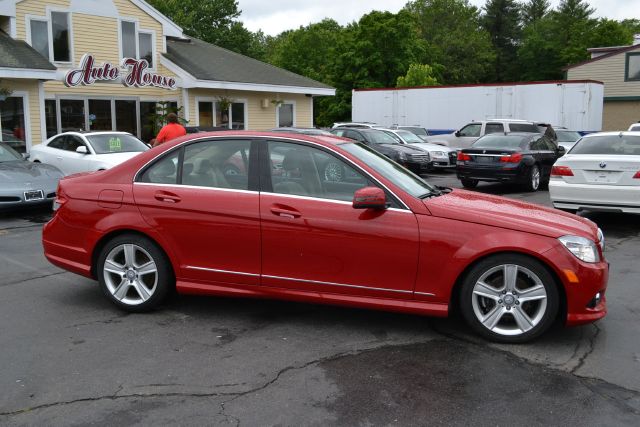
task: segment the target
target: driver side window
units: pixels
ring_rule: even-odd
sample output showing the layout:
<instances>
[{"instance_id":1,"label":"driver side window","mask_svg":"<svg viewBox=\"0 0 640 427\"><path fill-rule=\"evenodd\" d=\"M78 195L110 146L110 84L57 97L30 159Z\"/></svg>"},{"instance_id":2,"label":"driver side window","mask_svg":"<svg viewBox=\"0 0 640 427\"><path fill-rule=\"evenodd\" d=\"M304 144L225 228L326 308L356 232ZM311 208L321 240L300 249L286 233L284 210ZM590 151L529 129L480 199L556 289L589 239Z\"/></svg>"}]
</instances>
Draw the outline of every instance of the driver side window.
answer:
<instances>
[{"instance_id":1,"label":"driver side window","mask_svg":"<svg viewBox=\"0 0 640 427\"><path fill-rule=\"evenodd\" d=\"M461 137L478 137L480 136L481 128L481 124L469 124L461 129L459 132Z\"/></svg>"},{"instance_id":2,"label":"driver side window","mask_svg":"<svg viewBox=\"0 0 640 427\"><path fill-rule=\"evenodd\" d=\"M356 190L370 185L366 178L342 160L322 150L299 144L283 142L269 142L268 147L271 166L271 180L274 193L295 195L351 202Z\"/></svg>"}]
</instances>

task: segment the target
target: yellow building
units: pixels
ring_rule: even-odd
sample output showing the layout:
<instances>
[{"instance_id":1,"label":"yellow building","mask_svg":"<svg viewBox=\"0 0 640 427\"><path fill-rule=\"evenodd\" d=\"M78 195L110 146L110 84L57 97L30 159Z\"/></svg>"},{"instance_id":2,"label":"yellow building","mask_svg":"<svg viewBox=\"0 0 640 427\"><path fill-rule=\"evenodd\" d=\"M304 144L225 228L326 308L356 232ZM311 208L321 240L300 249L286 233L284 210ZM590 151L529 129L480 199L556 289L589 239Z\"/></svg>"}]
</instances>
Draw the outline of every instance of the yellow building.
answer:
<instances>
[{"instance_id":1,"label":"yellow building","mask_svg":"<svg viewBox=\"0 0 640 427\"><path fill-rule=\"evenodd\" d=\"M143 0L0 0L0 139L22 152L56 134L68 130L113 130L128 131L147 142L155 136L158 115L176 108L188 127L201 129L222 128L261 130L290 126L313 127L313 96L335 95L335 89L313 80L184 35L183 30Z\"/></svg>"},{"instance_id":2,"label":"yellow building","mask_svg":"<svg viewBox=\"0 0 640 427\"><path fill-rule=\"evenodd\" d=\"M634 44L630 46L624 46L597 48L589 49L592 59L566 67L567 79L572 80L589 79L604 82L603 131L627 130L631 124L640 121L640 35L636 35Z\"/></svg>"}]
</instances>

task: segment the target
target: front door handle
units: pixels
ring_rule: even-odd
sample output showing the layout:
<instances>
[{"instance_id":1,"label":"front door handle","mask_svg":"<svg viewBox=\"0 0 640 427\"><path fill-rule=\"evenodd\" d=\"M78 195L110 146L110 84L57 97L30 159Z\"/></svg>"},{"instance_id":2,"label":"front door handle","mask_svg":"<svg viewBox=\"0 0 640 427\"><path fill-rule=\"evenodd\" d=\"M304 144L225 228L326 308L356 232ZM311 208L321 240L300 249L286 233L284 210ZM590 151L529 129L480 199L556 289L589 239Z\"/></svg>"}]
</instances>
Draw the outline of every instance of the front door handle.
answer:
<instances>
[{"instance_id":1,"label":"front door handle","mask_svg":"<svg viewBox=\"0 0 640 427\"><path fill-rule=\"evenodd\" d=\"M300 212L299 212L295 210L276 207L272 207L271 212L275 215L285 218L289 218L292 219L297 218L301 216Z\"/></svg>"},{"instance_id":2,"label":"front door handle","mask_svg":"<svg viewBox=\"0 0 640 427\"><path fill-rule=\"evenodd\" d=\"M181 201L181 199L179 196L172 193L162 191L158 191L154 194L154 198L159 201L171 203L177 203Z\"/></svg>"}]
</instances>

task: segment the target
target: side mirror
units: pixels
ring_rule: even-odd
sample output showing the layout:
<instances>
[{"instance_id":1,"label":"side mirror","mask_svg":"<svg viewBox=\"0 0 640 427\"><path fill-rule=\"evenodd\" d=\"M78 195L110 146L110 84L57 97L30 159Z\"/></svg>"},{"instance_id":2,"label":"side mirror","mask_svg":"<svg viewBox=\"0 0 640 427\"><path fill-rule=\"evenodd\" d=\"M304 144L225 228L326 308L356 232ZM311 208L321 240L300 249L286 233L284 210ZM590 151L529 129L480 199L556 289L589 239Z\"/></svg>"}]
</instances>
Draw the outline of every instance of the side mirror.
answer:
<instances>
[{"instance_id":1,"label":"side mirror","mask_svg":"<svg viewBox=\"0 0 640 427\"><path fill-rule=\"evenodd\" d=\"M28 160L30 156L30 154L28 153L22 153L22 157L24 160Z\"/></svg>"},{"instance_id":2,"label":"side mirror","mask_svg":"<svg viewBox=\"0 0 640 427\"><path fill-rule=\"evenodd\" d=\"M355 192L352 205L354 209L387 209L386 196L383 190L377 187L366 187L359 189Z\"/></svg>"},{"instance_id":3,"label":"side mirror","mask_svg":"<svg viewBox=\"0 0 640 427\"><path fill-rule=\"evenodd\" d=\"M460 131L459 130L454 133L454 134L456 137L460 137L461 135Z\"/></svg>"},{"instance_id":4,"label":"side mirror","mask_svg":"<svg viewBox=\"0 0 640 427\"><path fill-rule=\"evenodd\" d=\"M78 153L83 154L88 154L88 151L86 146L84 145L80 145L82 146L78 146L75 151Z\"/></svg>"},{"instance_id":5,"label":"side mirror","mask_svg":"<svg viewBox=\"0 0 640 427\"><path fill-rule=\"evenodd\" d=\"M558 157L561 157L565 155L566 154L566 150L565 147L561 146L558 146L557 151Z\"/></svg>"}]
</instances>

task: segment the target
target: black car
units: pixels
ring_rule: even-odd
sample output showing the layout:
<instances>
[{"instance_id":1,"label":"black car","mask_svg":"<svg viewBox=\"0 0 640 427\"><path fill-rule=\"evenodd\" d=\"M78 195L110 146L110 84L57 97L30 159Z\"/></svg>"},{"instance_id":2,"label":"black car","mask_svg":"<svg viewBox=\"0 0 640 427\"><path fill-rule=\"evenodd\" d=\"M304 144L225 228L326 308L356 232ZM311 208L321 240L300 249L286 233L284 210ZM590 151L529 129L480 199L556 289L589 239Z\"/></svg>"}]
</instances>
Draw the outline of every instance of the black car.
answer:
<instances>
[{"instance_id":1,"label":"black car","mask_svg":"<svg viewBox=\"0 0 640 427\"><path fill-rule=\"evenodd\" d=\"M537 191L540 186L548 184L552 167L556 160L565 153L565 148L556 146L546 135L528 133L506 133L502 134L489 134L477 140L470 148L461 150L458 154L456 172L464 187L469 188L475 188L479 181L500 182L523 184L530 191Z\"/></svg>"},{"instance_id":2,"label":"black car","mask_svg":"<svg viewBox=\"0 0 640 427\"><path fill-rule=\"evenodd\" d=\"M331 133L337 136L343 137L358 141L363 143L383 154L415 173L427 172L430 168L430 157L429 153L423 150L400 143L394 138L382 131L374 129L348 128L341 127L332 130Z\"/></svg>"}]
</instances>

